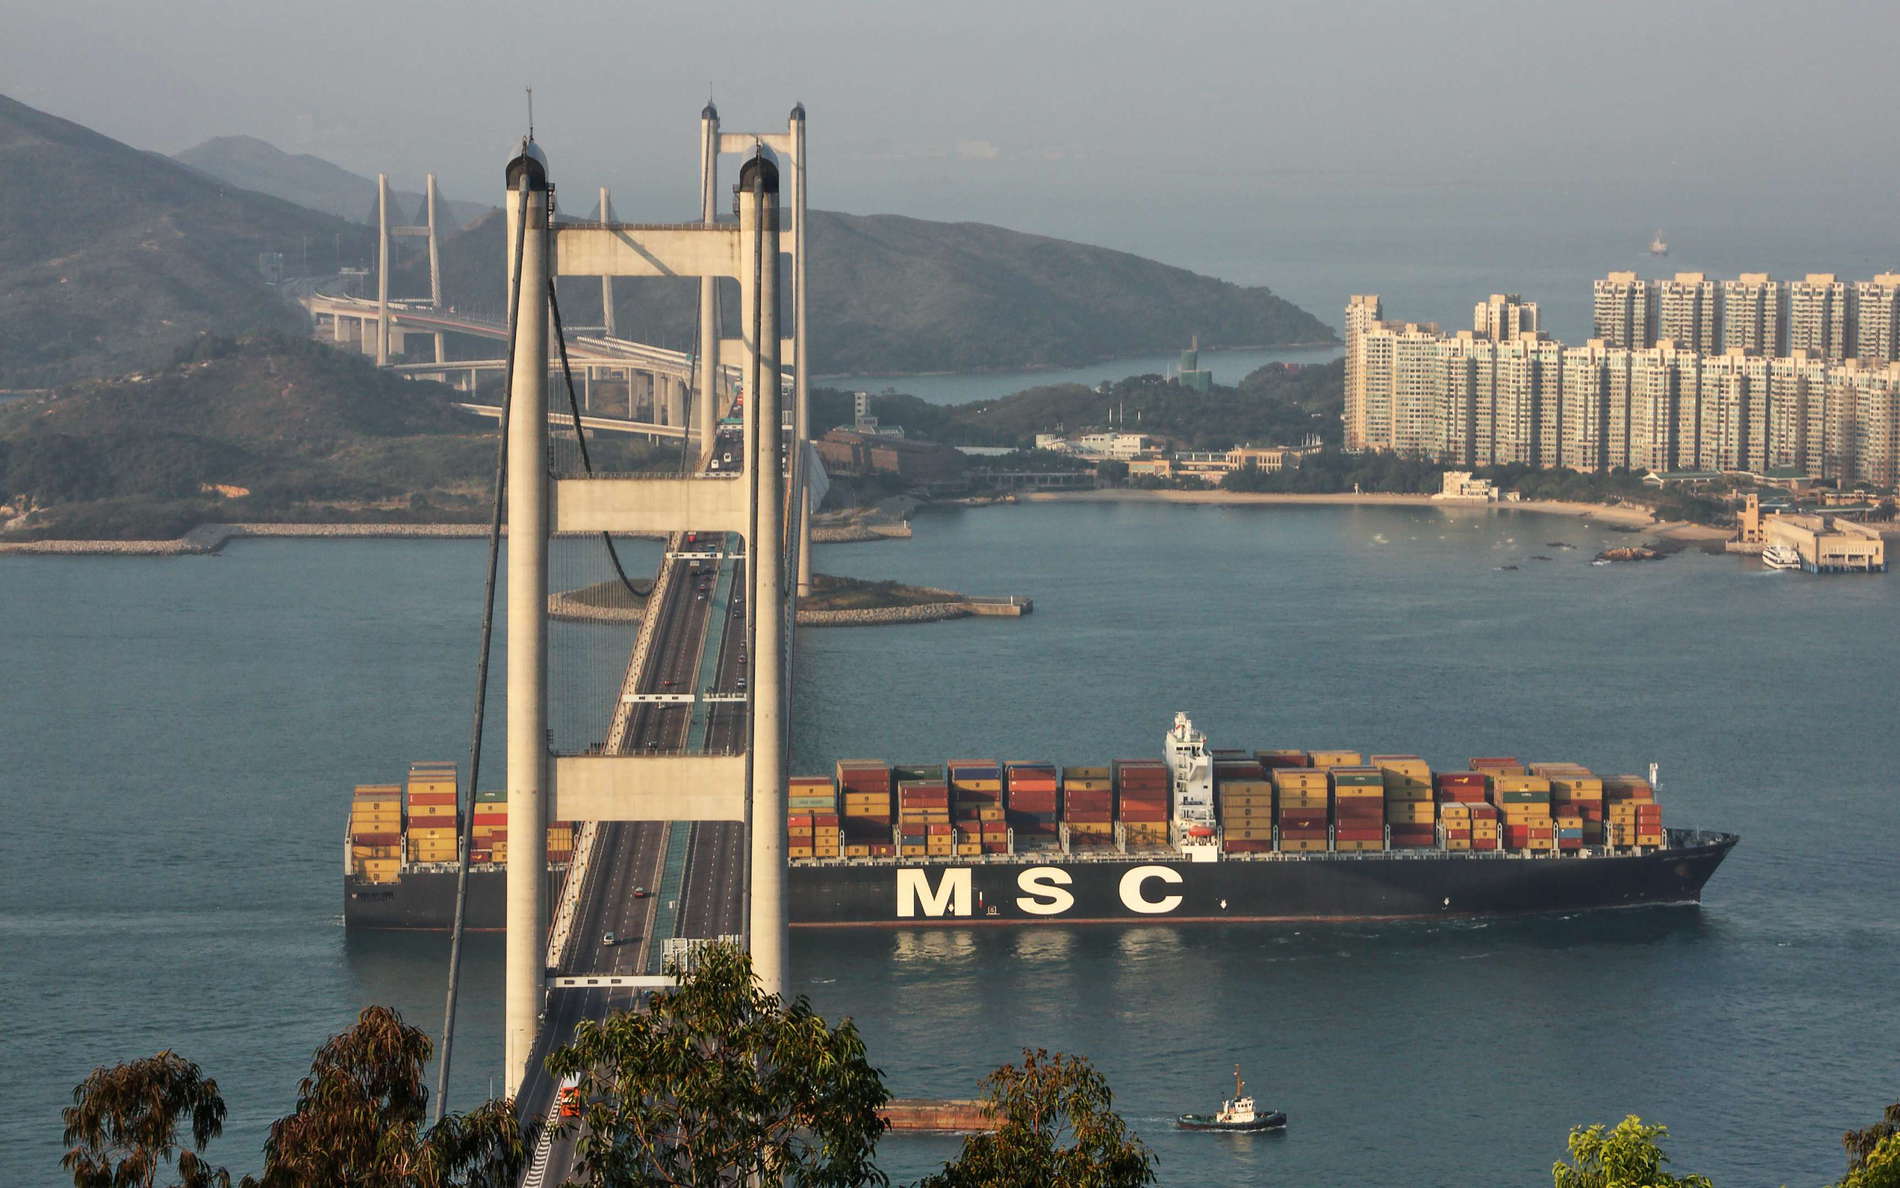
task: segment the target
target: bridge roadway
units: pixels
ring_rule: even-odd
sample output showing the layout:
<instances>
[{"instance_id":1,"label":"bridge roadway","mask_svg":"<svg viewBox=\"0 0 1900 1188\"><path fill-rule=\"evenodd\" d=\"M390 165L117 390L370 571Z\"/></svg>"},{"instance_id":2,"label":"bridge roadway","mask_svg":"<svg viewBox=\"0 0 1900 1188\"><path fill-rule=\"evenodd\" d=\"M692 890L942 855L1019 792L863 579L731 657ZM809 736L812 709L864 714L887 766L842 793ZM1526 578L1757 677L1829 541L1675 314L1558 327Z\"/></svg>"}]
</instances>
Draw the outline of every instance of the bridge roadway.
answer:
<instances>
[{"instance_id":1,"label":"bridge roadway","mask_svg":"<svg viewBox=\"0 0 1900 1188\"><path fill-rule=\"evenodd\" d=\"M707 938L743 933L748 858L743 823L734 822L602 822L579 896L571 938L556 975L642 975L660 972L658 956L668 937ZM747 670L743 558L733 555L720 562L675 555L730 550L737 538L688 542L684 534L673 535L663 567L669 571L645 662L622 694L742 694ZM694 739L694 705L687 703L635 702L621 738L608 740L618 751L736 751L744 747L747 712L743 700L704 705L704 740ZM630 986L551 988L539 1037L517 1105L521 1118L550 1121L557 1087L543 1069L548 1052L567 1041L580 1021L638 1007L643 991ZM559 1185L573 1172L576 1153L572 1138L550 1142L537 1149L523 1183L531 1188ZM684 851L676 901L664 895L668 851ZM719 580L720 565L730 567L730 583ZM701 675L709 659L711 679L701 688Z\"/></svg>"}]
</instances>

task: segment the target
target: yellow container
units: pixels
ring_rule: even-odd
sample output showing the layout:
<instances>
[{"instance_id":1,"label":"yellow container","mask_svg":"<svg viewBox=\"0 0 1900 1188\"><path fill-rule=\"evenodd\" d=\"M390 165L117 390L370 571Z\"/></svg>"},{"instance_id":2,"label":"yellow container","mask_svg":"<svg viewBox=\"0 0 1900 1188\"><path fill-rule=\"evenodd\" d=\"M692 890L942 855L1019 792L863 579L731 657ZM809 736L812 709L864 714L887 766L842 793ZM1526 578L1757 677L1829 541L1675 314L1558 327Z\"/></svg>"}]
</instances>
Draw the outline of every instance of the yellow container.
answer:
<instances>
[{"instance_id":1,"label":"yellow container","mask_svg":"<svg viewBox=\"0 0 1900 1188\"><path fill-rule=\"evenodd\" d=\"M1339 766L1352 767L1364 766L1362 753L1342 750L1315 750L1309 752L1314 769Z\"/></svg>"}]
</instances>

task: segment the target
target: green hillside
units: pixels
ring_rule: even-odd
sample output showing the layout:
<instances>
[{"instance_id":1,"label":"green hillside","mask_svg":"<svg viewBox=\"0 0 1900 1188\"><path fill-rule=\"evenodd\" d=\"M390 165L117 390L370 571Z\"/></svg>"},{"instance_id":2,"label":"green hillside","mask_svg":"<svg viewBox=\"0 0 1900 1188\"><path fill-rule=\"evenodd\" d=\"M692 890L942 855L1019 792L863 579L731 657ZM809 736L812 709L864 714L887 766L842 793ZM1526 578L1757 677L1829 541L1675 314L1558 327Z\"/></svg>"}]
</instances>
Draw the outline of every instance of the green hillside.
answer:
<instances>
[{"instance_id":1,"label":"green hillside","mask_svg":"<svg viewBox=\"0 0 1900 1188\"><path fill-rule=\"evenodd\" d=\"M277 199L225 185L157 154L147 153L0 95L0 327L0 389L37 388L162 362L201 333L298 328L303 316L263 282L257 263L261 251L299 255L307 241L323 252L362 256L363 230Z\"/></svg>"},{"instance_id":2,"label":"green hillside","mask_svg":"<svg viewBox=\"0 0 1900 1188\"><path fill-rule=\"evenodd\" d=\"M813 210L809 229L812 357L815 374L906 373L1069 365L1180 348L1198 333L1203 348L1333 342L1332 328L1265 288L1239 286L1125 253L977 224L954 224L886 215L868 217ZM621 333L679 350L693 347L696 280L617 281L616 312ZM497 313L502 302L503 219L498 213L443 244L444 293L459 309ZM572 277L561 284L563 313L573 325L599 324L599 281ZM395 282L402 291L421 291L427 279L418 271ZM736 322L736 290L725 294L727 325Z\"/></svg>"}]
</instances>

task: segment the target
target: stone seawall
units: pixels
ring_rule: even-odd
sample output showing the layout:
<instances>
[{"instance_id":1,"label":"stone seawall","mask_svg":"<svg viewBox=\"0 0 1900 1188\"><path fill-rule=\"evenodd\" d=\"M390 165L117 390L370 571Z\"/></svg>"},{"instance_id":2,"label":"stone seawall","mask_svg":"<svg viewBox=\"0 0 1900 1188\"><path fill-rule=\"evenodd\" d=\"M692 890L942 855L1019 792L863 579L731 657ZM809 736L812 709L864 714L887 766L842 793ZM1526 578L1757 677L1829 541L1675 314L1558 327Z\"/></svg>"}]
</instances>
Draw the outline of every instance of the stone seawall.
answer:
<instances>
[{"instance_id":1,"label":"stone seawall","mask_svg":"<svg viewBox=\"0 0 1900 1188\"><path fill-rule=\"evenodd\" d=\"M173 540L53 540L0 542L0 554L143 556L203 555L217 552L233 538L459 538L486 537L489 527L484 523L358 524L235 523L202 525Z\"/></svg>"}]
</instances>

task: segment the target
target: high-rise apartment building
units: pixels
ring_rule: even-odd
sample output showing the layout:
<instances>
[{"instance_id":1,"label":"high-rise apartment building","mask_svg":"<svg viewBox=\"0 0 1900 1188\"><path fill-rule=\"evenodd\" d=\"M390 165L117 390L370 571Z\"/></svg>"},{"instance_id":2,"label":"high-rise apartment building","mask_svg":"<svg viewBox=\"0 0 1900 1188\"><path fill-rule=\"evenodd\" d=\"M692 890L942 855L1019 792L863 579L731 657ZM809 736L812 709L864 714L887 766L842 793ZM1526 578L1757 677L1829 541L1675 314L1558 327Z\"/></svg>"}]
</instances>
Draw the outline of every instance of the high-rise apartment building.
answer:
<instances>
[{"instance_id":1,"label":"high-rise apartment building","mask_svg":"<svg viewBox=\"0 0 1900 1188\"><path fill-rule=\"evenodd\" d=\"M1382 305L1378 295L1353 295L1349 299L1346 309L1345 385L1343 419L1345 449L1353 451L1368 448L1367 431L1365 339L1368 332L1382 320Z\"/></svg>"},{"instance_id":2,"label":"high-rise apartment building","mask_svg":"<svg viewBox=\"0 0 1900 1188\"><path fill-rule=\"evenodd\" d=\"M1350 349L1366 448L1393 450L1471 466L1511 463L1592 470L1619 468L1750 470L1787 466L1845 483L1872 482L1888 488L1900 479L1900 361L1834 361L1806 349L1766 356L1744 346L1713 355L1671 338L1645 347L1619 347L1598 338L1573 348L1530 330L1497 340L1476 328L1445 337L1431 324L1388 322L1367 316ZM1753 299L1766 295L1762 284L1743 288ZM1773 307L1766 300L1754 302L1757 313ZM1765 313L1752 331L1764 334Z\"/></svg>"},{"instance_id":3,"label":"high-rise apartment building","mask_svg":"<svg viewBox=\"0 0 1900 1188\"><path fill-rule=\"evenodd\" d=\"M1888 273L1875 276L1872 280L1855 282L1853 298L1855 334L1853 356L1864 366L1877 366L1900 359L1900 274Z\"/></svg>"},{"instance_id":4,"label":"high-rise apartment building","mask_svg":"<svg viewBox=\"0 0 1900 1188\"><path fill-rule=\"evenodd\" d=\"M1809 274L1804 280L1791 282L1788 287L1788 352L1806 351L1830 362L1839 362L1848 356L1849 288L1832 274Z\"/></svg>"},{"instance_id":5,"label":"high-rise apartment building","mask_svg":"<svg viewBox=\"0 0 1900 1188\"><path fill-rule=\"evenodd\" d=\"M1682 347L1706 354L1716 352L1719 299L1718 285L1700 273L1678 273L1673 278L1660 281L1656 287L1656 341L1672 340Z\"/></svg>"},{"instance_id":6,"label":"high-rise apartment building","mask_svg":"<svg viewBox=\"0 0 1900 1188\"><path fill-rule=\"evenodd\" d=\"M1768 275L1743 273L1737 279L1721 282L1720 330L1722 351L1740 350L1764 356L1778 355L1784 352L1785 298L1783 286Z\"/></svg>"},{"instance_id":7,"label":"high-rise apartment building","mask_svg":"<svg viewBox=\"0 0 1900 1188\"><path fill-rule=\"evenodd\" d=\"M1474 307L1473 331L1478 336L1494 341L1514 339L1525 333L1535 333L1538 329L1538 307L1536 303L1524 301L1519 294L1492 294L1487 300Z\"/></svg>"},{"instance_id":8,"label":"high-rise apartment building","mask_svg":"<svg viewBox=\"0 0 1900 1188\"><path fill-rule=\"evenodd\" d=\"M1610 347L1648 347L1655 339L1653 287L1633 272L1613 272L1594 284L1594 338L1601 339Z\"/></svg>"}]
</instances>

